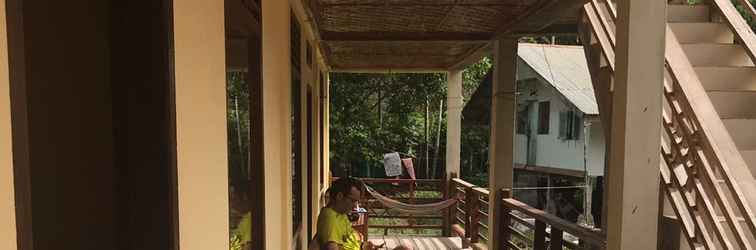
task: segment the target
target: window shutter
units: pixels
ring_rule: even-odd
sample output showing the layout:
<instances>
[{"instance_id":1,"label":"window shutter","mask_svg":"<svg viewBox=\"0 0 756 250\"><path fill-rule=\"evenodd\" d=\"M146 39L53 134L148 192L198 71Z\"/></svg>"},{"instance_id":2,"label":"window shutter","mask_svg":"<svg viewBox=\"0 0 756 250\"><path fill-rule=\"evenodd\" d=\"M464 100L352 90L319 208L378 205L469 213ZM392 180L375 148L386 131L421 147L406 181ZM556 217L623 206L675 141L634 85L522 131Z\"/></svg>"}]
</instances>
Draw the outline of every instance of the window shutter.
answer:
<instances>
[{"instance_id":1,"label":"window shutter","mask_svg":"<svg viewBox=\"0 0 756 250\"><path fill-rule=\"evenodd\" d=\"M574 125L573 132L573 138L574 140L578 140L582 130L583 130L583 121L582 117L576 114L578 112L573 112L575 113L573 121Z\"/></svg>"},{"instance_id":2,"label":"window shutter","mask_svg":"<svg viewBox=\"0 0 756 250\"><path fill-rule=\"evenodd\" d=\"M559 131L558 138L561 139L568 139L569 123L568 125L569 120L567 119L568 113L566 112L560 112L559 115Z\"/></svg>"}]
</instances>

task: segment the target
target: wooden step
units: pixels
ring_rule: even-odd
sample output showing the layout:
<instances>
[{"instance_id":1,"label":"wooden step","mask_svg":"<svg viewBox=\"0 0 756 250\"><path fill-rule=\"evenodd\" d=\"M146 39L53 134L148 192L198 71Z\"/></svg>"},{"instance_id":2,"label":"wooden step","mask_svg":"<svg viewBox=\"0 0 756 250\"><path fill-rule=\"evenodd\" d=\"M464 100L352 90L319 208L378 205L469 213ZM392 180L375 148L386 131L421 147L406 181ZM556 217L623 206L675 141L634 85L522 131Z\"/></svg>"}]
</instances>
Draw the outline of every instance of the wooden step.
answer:
<instances>
[{"instance_id":1,"label":"wooden step","mask_svg":"<svg viewBox=\"0 0 756 250\"><path fill-rule=\"evenodd\" d=\"M695 70L701 82L706 90L741 90L756 91L756 67L695 67Z\"/></svg>"},{"instance_id":2,"label":"wooden step","mask_svg":"<svg viewBox=\"0 0 756 250\"><path fill-rule=\"evenodd\" d=\"M756 133L753 132L756 131L756 119L721 119L727 129L729 133L739 150L756 150Z\"/></svg>"},{"instance_id":3,"label":"wooden step","mask_svg":"<svg viewBox=\"0 0 756 250\"><path fill-rule=\"evenodd\" d=\"M699 23L670 23L669 26L681 44L692 43L718 43L725 44L734 42L734 36L729 27L723 23L701 22Z\"/></svg>"},{"instance_id":4,"label":"wooden step","mask_svg":"<svg viewBox=\"0 0 756 250\"><path fill-rule=\"evenodd\" d=\"M701 66L754 66L754 65L744 48L739 45L731 44L721 44L705 43L703 44L683 44L682 47L686 54L690 62L694 67Z\"/></svg>"},{"instance_id":5,"label":"wooden step","mask_svg":"<svg viewBox=\"0 0 756 250\"><path fill-rule=\"evenodd\" d=\"M707 91L708 95L713 105L721 119L756 119L756 92L750 91Z\"/></svg>"},{"instance_id":6,"label":"wooden step","mask_svg":"<svg viewBox=\"0 0 756 250\"><path fill-rule=\"evenodd\" d=\"M743 159L745 161L749 168L751 173L756 173L756 150L741 150L740 152Z\"/></svg>"},{"instance_id":7,"label":"wooden step","mask_svg":"<svg viewBox=\"0 0 756 250\"><path fill-rule=\"evenodd\" d=\"M671 4L667 6L667 21L671 23L678 22L708 22L710 19L710 7L707 5L693 5Z\"/></svg>"}]
</instances>

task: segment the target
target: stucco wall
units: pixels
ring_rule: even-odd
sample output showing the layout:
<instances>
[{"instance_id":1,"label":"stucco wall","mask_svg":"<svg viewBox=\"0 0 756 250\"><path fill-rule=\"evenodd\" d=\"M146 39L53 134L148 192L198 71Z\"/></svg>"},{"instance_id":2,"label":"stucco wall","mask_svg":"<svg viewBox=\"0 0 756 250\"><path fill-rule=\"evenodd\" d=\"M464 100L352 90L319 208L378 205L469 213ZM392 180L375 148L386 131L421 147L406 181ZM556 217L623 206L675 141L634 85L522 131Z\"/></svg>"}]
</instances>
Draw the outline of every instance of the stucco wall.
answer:
<instances>
[{"instance_id":1,"label":"stucco wall","mask_svg":"<svg viewBox=\"0 0 756 250\"><path fill-rule=\"evenodd\" d=\"M290 10L288 1L274 0L263 0L262 28L263 76L263 125L265 133L264 141L265 149L264 155L265 169L266 200L265 204L266 218L266 249L289 249L292 241L291 171L290 159L291 155L291 120L289 115L291 111L290 98L291 94L290 45L289 40Z\"/></svg>"},{"instance_id":2,"label":"stucco wall","mask_svg":"<svg viewBox=\"0 0 756 250\"><path fill-rule=\"evenodd\" d=\"M184 0L173 2L175 63L175 100L179 227L179 243L182 250L228 249L229 229L227 152L226 105L224 5L223 1Z\"/></svg>"},{"instance_id":3,"label":"stucco wall","mask_svg":"<svg viewBox=\"0 0 756 250\"><path fill-rule=\"evenodd\" d=\"M12 142L10 98L9 71L8 70L8 46L6 36L7 32L5 10L5 0L0 0L0 222L0 249L16 249L16 222L13 171Z\"/></svg>"}]
</instances>

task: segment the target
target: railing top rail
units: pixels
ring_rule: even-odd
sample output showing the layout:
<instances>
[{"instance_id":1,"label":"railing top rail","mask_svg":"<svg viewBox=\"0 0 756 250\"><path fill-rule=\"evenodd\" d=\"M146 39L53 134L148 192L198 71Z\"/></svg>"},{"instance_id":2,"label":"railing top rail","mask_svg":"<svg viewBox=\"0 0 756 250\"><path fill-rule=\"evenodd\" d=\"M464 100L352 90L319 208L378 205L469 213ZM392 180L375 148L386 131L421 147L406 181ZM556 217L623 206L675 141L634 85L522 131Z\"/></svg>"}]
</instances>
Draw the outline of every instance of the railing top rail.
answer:
<instances>
[{"instance_id":1,"label":"railing top rail","mask_svg":"<svg viewBox=\"0 0 756 250\"><path fill-rule=\"evenodd\" d=\"M470 183L458 178L453 178L451 181L458 185L472 190L472 192L477 194L481 196L489 196L490 192L487 188L479 187L471 183Z\"/></svg>"},{"instance_id":2,"label":"railing top rail","mask_svg":"<svg viewBox=\"0 0 756 250\"><path fill-rule=\"evenodd\" d=\"M444 182L444 180L440 179L393 179L371 178L357 178L360 180L365 183L424 183L439 184Z\"/></svg>"},{"instance_id":3,"label":"railing top rail","mask_svg":"<svg viewBox=\"0 0 756 250\"><path fill-rule=\"evenodd\" d=\"M734 33L743 43L743 45L751 59L756 62L756 36L750 26L737 10L730 0L713 0L713 3L725 18L727 22L734 32ZM751 17L755 17L756 12L748 0L738 0L746 9Z\"/></svg>"},{"instance_id":4,"label":"railing top rail","mask_svg":"<svg viewBox=\"0 0 756 250\"><path fill-rule=\"evenodd\" d=\"M465 188L470 188L477 187L474 184L467 182L459 178L453 178L451 181L456 184L460 186L467 187Z\"/></svg>"},{"instance_id":5,"label":"railing top rail","mask_svg":"<svg viewBox=\"0 0 756 250\"><path fill-rule=\"evenodd\" d=\"M756 10L750 2L751 1L745 0L737 0L744 8L747 12L747 13L752 19L756 19Z\"/></svg>"},{"instance_id":6,"label":"railing top rail","mask_svg":"<svg viewBox=\"0 0 756 250\"><path fill-rule=\"evenodd\" d=\"M545 223L577 237L584 241L590 245L605 247L606 245L606 237L603 233L586 228L565 220L541 210L532 207L515 199L509 198L504 198L502 205L509 209L518 211L532 217L537 220Z\"/></svg>"},{"instance_id":7,"label":"railing top rail","mask_svg":"<svg viewBox=\"0 0 756 250\"><path fill-rule=\"evenodd\" d=\"M490 192L488 189L480 187L473 187L472 190L473 192L483 196L489 196Z\"/></svg>"}]
</instances>

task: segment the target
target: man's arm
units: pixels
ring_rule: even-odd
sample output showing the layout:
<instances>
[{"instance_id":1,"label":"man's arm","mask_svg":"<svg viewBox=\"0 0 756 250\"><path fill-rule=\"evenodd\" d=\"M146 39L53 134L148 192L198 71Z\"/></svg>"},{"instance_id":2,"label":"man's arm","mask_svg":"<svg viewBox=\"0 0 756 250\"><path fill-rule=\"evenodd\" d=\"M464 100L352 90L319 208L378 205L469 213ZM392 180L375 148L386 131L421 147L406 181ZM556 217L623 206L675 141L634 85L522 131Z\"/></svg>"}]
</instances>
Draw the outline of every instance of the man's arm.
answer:
<instances>
[{"instance_id":1,"label":"man's arm","mask_svg":"<svg viewBox=\"0 0 756 250\"><path fill-rule=\"evenodd\" d=\"M333 242L328 242L326 245L326 249L329 250L341 250L341 248L337 243Z\"/></svg>"}]
</instances>

